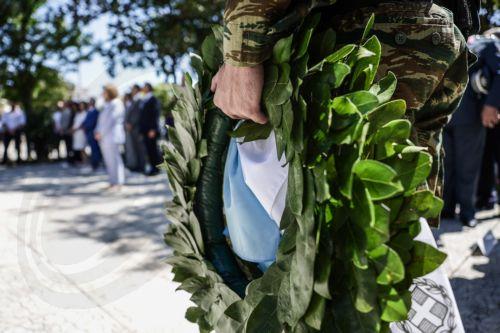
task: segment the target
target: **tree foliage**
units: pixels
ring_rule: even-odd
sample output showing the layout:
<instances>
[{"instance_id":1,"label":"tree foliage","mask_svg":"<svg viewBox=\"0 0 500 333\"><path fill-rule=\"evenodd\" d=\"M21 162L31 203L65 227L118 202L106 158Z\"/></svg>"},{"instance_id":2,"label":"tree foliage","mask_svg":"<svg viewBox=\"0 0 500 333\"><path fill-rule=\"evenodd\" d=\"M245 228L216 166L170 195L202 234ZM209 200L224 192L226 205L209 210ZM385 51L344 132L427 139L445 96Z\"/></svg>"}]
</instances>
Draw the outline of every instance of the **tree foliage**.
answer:
<instances>
[{"instance_id":1,"label":"tree foliage","mask_svg":"<svg viewBox=\"0 0 500 333\"><path fill-rule=\"evenodd\" d=\"M101 46L101 51L110 60L109 65L111 71L118 63L127 66L139 66L151 65L167 76L173 75L182 57L191 52L198 51L204 38L210 31L210 26L221 22L224 2L219 0L214 1L208 0L195 1L187 0L170 1L166 0L126 0L122 1L110 0L97 0L103 10L110 17L109 24L110 33L109 40Z\"/></svg>"},{"instance_id":2,"label":"tree foliage","mask_svg":"<svg viewBox=\"0 0 500 333\"><path fill-rule=\"evenodd\" d=\"M73 65L85 58L81 51L82 47L91 43L90 36L82 33L82 27L91 20L92 16L87 7L78 2L68 1L58 5L50 5L44 0L25 0L19 1L7 0L1 2L0 7L2 14L0 20L0 89L8 91L11 98L22 102L25 109L30 113L33 107L33 95L39 82L46 79L47 73L51 69L60 70L62 65Z\"/></svg>"},{"instance_id":3,"label":"tree foliage","mask_svg":"<svg viewBox=\"0 0 500 333\"><path fill-rule=\"evenodd\" d=\"M278 158L285 154L289 167L287 202L281 224L283 235L275 262L262 276L250 282L242 300L224 282L204 255L206 250L198 220L192 209L203 158L206 154L206 143L201 131L206 113L214 111L208 84L220 59L220 29L204 42L202 57L193 56L191 61L200 81L192 88L189 76L185 89L175 89L178 101L173 113L175 121L172 146L167 147L165 165L174 197L167 214L172 222L165 237L167 243L174 248L174 256L168 260L173 266L174 280L181 283L179 289L190 292L196 306L187 310L186 319L199 324L200 331L242 332L387 332L390 323L406 320L411 305L410 286L413 279L431 272L443 262L445 255L430 245L414 240L420 231L420 219L438 216L443 203L425 187L432 161L431 155L411 142L411 123L404 118L406 106L404 100L392 100L397 78L391 73L374 83L381 53L381 45L375 36L369 37L373 16L359 42L335 47L335 31L317 29L321 14L308 16L301 24L285 19L291 25L277 32L272 58L266 62L263 104L270 121L266 126L246 122L230 135L249 141L267 137L272 129L276 136Z\"/></svg>"}]
</instances>

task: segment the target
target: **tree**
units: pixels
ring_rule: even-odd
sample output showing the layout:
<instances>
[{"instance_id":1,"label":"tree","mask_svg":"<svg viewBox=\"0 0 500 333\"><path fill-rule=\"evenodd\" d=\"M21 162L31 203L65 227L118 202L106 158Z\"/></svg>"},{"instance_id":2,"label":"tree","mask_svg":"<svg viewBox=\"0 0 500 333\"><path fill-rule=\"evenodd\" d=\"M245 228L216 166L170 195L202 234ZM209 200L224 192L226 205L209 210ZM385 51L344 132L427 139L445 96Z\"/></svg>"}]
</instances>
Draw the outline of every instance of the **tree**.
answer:
<instances>
[{"instance_id":1,"label":"tree","mask_svg":"<svg viewBox=\"0 0 500 333\"><path fill-rule=\"evenodd\" d=\"M118 63L124 66L139 66L152 65L168 77L174 75L181 58L189 52L198 51L205 36L210 33L210 27L221 22L224 1L203 0L199 1L189 0L179 0L175 1L163 0L98 0L104 12L110 14L110 33L109 40L101 48L102 53L109 59L109 68L111 72Z\"/></svg>"},{"instance_id":2,"label":"tree","mask_svg":"<svg viewBox=\"0 0 500 333\"><path fill-rule=\"evenodd\" d=\"M54 5L50 5L44 0L3 0L0 4L0 64L0 88L8 99L21 102L27 114L29 123L34 109L35 94L43 86L43 82L57 82L53 79L58 76L56 69L59 70L63 67L71 68L79 61L88 57L89 52L85 55L82 51L85 46L91 45L90 36L82 32L82 27L93 19L93 13L85 3L77 1L67 1ZM30 141L30 134L28 130L27 135ZM42 126L38 122L37 126Z\"/></svg>"}]
</instances>

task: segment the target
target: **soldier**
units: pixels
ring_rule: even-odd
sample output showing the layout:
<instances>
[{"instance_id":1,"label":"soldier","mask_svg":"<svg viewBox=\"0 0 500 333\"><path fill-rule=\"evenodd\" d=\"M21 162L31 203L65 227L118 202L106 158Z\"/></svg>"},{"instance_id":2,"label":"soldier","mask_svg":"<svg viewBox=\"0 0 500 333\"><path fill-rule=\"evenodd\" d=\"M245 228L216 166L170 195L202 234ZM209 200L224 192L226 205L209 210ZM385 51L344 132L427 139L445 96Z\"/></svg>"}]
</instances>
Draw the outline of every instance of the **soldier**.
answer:
<instances>
[{"instance_id":1,"label":"soldier","mask_svg":"<svg viewBox=\"0 0 500 333\"><path fill-rule=\"evenodd\" d=\"M428 0L414 1L389 1L382 3L376 0L356 0L352 1L339 1L323 10L337 33L338 43L345 43L358 40L370 15L375 12L375 23L372 31L382 43L382 56L377 76L381 78L389 71L394 72L399 81L394 97L404 99L407 104L407 118L413 123L413 141L419 145L427 147L434 158L433 169L428 184L437 195L442 194L441 141L442 129L457 106L467 83L468 54L464 37L453 21L453 12ZM224 65L213 79L212 89L215 93L214 102L225 114L236 119L249 119L258 123L266 123L267 119L260 109L260 103L264 79L263 62L269 57L272 46L266 38L266 33L271 25L284 16L291 2L287 0L262 1L258 0L229 0L224 15L225 24L224 45ZM463 0L458 7L468 9L469 21L458 15L455 22L462 24L462 31L471 32L477 15L470 15L471 9L477 12L476 1L470 3Z\"/></svg>"}]
</instances>

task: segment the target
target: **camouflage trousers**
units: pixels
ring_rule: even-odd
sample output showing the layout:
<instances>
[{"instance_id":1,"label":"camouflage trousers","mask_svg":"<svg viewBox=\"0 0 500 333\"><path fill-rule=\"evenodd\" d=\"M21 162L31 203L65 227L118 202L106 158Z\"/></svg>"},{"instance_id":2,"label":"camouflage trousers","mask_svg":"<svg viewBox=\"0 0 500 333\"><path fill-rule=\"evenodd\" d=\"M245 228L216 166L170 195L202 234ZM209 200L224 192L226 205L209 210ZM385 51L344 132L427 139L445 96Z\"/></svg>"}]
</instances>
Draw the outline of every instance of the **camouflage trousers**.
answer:
<instances>
[{"instance_id":1,"label":"camouflage trousers","mask_svg":"<svg viewBox=\"0 0 500 333\"><path fill-rule=\"evenodd\" d=\"M453 22L453 14L448 10L436 4L417 2L382 3L374 7L355 9L352 14L333 18L332 23L337 33L337 40L342 44L358 40L370 15L375 12L375 23L372 31L379 39L382 45L382 56L377 75L380 79L390 70L397 76L398 83L394 97L404 99L407 104L407 116L413 125L413 141L417 144L428 148L434 159L432 172L428 182L430 189L440 197L442 193L442 129L448 121L451 114L457 107L467 84L468 54L464 38Z\"/></svg>"}]
</instances>

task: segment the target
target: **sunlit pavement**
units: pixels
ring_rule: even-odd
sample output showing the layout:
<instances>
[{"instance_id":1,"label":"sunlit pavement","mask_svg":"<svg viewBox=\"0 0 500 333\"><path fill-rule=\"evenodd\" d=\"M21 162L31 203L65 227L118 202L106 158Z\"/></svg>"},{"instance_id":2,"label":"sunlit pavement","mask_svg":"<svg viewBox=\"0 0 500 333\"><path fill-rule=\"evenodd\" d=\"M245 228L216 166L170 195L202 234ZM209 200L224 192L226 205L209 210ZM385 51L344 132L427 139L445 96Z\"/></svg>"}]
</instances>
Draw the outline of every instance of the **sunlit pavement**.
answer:
<instances>
[{"instance_id":1,"label":"sunlit pavement","mask_svg":"<svg viewBox=\"0 0 500 333\"><path fill-rule=\"evenodd\" d=\"M89 174L83 169L63 168L60 163L32 166L20 166L13 168L0 168L0 332L197 332L197 328L184 320L184 313L189 304L187 293L175 292L177 285L171 282L170 267L161 261L170 254L162 239L167 223L164 214L164 203L170 196L164 175L146 177L139 174L130 175L127 186L119 193L102 191L107 186L105 173Z\"/></svg>"},{"instance_id":2,"label":"sunlit pavement","mask_svg":"<svg viewBox=\"0 0 500 333\"><path fill-rule=\"evenodd\" d=\"M163 213L164 202L170 197L165 176L146 177L136 174L130 175L127 186L120 193L104 192L106 177L102 171L96 174L87 174L83 169L63 168L61 163L0 169L0 332L198 332L197 328L184 320L184 313L189 304L187 293L175 292L176 284L171 282L170 268L161 261L170 253L161 239L167 223ZM496 237L500 239L500 221L497 210L481 213L479 226L473 229L463 228L459 222L446 220L435 234L448 257L445 268L450 277L467 332L500 332L500 289L497 284L500 274L500 244L486 257L472 255L471 248L488 230L493 230Z\"/></svg>"},{"instance_id":3,"label":"sunlit pavement","mask_svg":"<svg viewBox=\"0 0 500 333\"><path fill-rule=\"evenodd\" d=\"M478 227L472 228L462 227L459 221L446 220L442 221L440 229L434 232L438 243L448 255L445 265L445 270L450 277L452 285L465 328L466 332L483 333L500 332L500 244L496 245L488 256L475 255L473 251L477 242L486 235L487 231L492 231L496 239L500 239L500 229L499 206L495 210L480 212L476 215L479 221Z\"/></svg>"}]
</instances>

